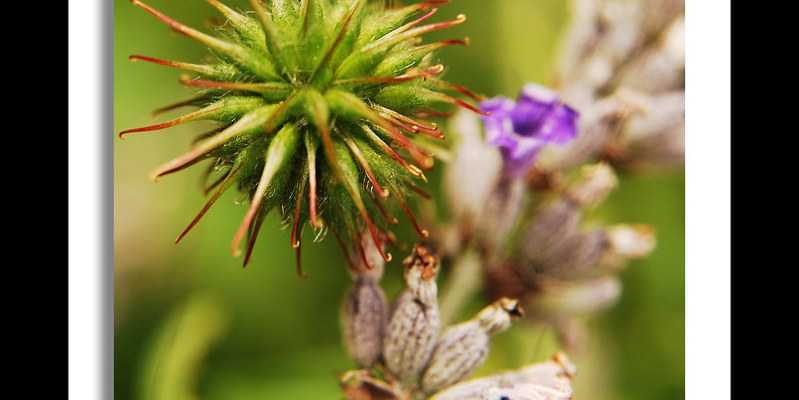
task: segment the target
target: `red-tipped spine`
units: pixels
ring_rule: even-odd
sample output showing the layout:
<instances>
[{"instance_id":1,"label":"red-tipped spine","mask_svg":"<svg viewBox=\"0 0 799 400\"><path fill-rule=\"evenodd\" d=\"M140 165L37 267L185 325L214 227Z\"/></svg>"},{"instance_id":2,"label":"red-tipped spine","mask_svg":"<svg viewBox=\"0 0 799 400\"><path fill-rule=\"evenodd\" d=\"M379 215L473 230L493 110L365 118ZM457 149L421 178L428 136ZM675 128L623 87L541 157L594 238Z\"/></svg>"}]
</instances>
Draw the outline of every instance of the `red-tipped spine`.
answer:
<instances>
[{"instance_id":1,"label":"red-tipped spine","mask_svg":"<svg viewBox=\"0 0 799 400\"><path fill-rule=\"evenodd\" d=\"M279 91L291 92L292 87L284 83L271 82L269 83L251 83L233 82L215 81L199 79L191 79L186 75L184 75L179 78L181 84L188 86L226 89L240 91L268 92Z\"/></svg>"},{"instance_id":2,"label":"red-tipped spine","mask_svg":"<svg viewBox=\"0 0 799 400\"><path fill-rule=\"evenodd\" d=\"M373 105L374 110L387 115L396 120L400 120L412 124L412 127L418 128L413 131L413 133L421 132L429 136L439 139L444 139L443 135L434 133L438 128L437 124L432 123L432 126L427 126L405 115L379 105Z\"/></svg>"},{"instance_id":3,"label":"red-tipped spine","mask_svg":"<svg viewBox=\"0 0 799 400\"><path fill-rule=\"evenodd\" d=\"M463 94L477 101L481 101L485 100L485 96L476 94L472 92L464 87L445 81L437 80L435 83L438 85L454 90Z\"/></svg>"},{"instance_id":4,"label":"red-tipped spine","mask_svg":"<svg viewBox=\"0 0 799 400\"><path fill-rule=\"evenodd\" d=\"M409 51L413 54L420 52L428 52L444 47L454 45L461 45L466 46L470 45L470 41L468 37L463 39L453 39L444 41L436 42L416 47Z\"/></svg>"},{"instance_id":5,"label":"red-tipped spine","mask_svg":"<svg viewBox=\"0 0 799 400\"><path fill-rule=\"evenodd\" d=\"M250 227L263 200L271 177L268 168L264 168L264 170L260 180L247 211L234 236L230 249L232 255L237 256L241 253L240 249L238 247L242 239L244 234Z\"/></svg>"},{"instance_id":6,"label":"red-tipped spine","mask_svg":"<svg viewBox=\"0 0 799 400\"><path fill-rule=\"evenodd\" d=\"M222 185L210 199L182 233L174 240L176 244L196 225L220 196L228 187L236 174L240 170L241 166L240 165L234 169L226 176Z\"/></svg>"},{"instance_id":7,"label":"red-tipped spine","mask_svg":"<svg viewBox=\"0 0 799 400\"><path fill-rule=\"evenodd\" d=\"M421 168L430 169L426 167L427 160L434 156L420 149L395 127L383 119L380 119L384 122L377 126L381 132L383 132L388 135L402 147L408 149L411 155L417 163L421 165Z\"/></svg>"},{"instance_id":8,"label":"red-tipped spine","mask_svg":"<svg viewBox=\"0 0 799 400\"><path fill-rule=\"evenodd\" d=\"M419 133L419 126L410 126L406 125L401 121L385 113L378 114L385 119L392 123L398 127L410 133L415 134Z\"/></svg>"},{"instance_id":9,"label":"red-tipped spine","mask_svg":"<svg viewBox=\"0 0 799 400\"><path fill-rule=\"evenodd\" d=\"M150 116L153 121L157 116L163 113L187 106L198 106L202 100L206 98L203 96L199 96L163 107L157 109L151 112Z\"/></svg>"},{"instance_id":10,"label":"red-tipped spine","mask_svg":"<svg viewBox=\"0 0 799 400\"><path fill-rule=\"evenodd\" d=\"M179 32L189 37L199 41L215 49L229 53L239 53L242 49L238 46L218 39L198 31L172 19L139 0L131 0L132 3L142 8L160 20Z\"/></svg>"},{"instance_id":11,"label":"red-tipped spine","mask_svg":"<svg viewBox=\"0 0 799 400\"><path fill-rule=\"evenodd\" d=\"M406 185L415 192L427 200L431 200L432 196L428 193L411 182L407 181L406 180Z\"/></svg>"},{"instance_id":12,"label":"red-tipped spine","mask_svg":"<svg viewBox=\"0 0 799 400\"><path fill-rule=\"evenodd\" d=\"M297 275L302 279L304 279L308 276L302 271L301 256L301 247L298 243L298 245L295 250L295 255L296 269Z\"/></svg>"},{"instance_id":13,"label":"red-tipped spine","mask_svg":"<svg viewBox=\"0 0 799 400\"><path fill-rule=\"evenodd\" d=\"M414 176L423 176L418 168L414 166L409 164L397 153L388 145L373 131L369 127L365 125L361 125L362 130L366 133L368 138L379 147L390 155L396 160Z\"/></svg>"},{"instance_id":14,"label":"red-tipped spine","mask_svg":"<svg viewBox=\"0 0 799 400\"><path fill-rule=\"evenodd\" d=\"M215 71L211 66L195 64L160 59L138 55L129 55L129 60L133 62L140 60L160 65L186 70L203 74L213 74Z\"/></svg>"},{"instance_id":15,"label":"red-tipped spine","mask_svg":"<svg viewBox=\"0 0 799 400\"><path fill-rule=\"evenodd\" d=\"M390 216L386 211L378 199L374 196L370 194L370 196L373 200L379 210L388 223L392 225L396 225L399 221L395 218Z\"/></svg>"},{"instance_id":16,"label":"red-tipped spine","mask_svg":"<svg viewBox=\"0 0 799 400\"><path fill-rule=\"evenodd\" d=\"M390 35L392 36L387 35L376 41L362 48L361 51L365 52L397 43L409 39L413 38L422 34L460 24L466 21L466 16L463 14L459 14L455 20L426 25L414 28L398 34Z\"/></svg>"},{"instance_id":17,"label":"red-tipped spine","mask_svg":"<svg viewBox=\"0 0 799 400\"><path fill-rule=\"evenodd\" d=\"M299 220L303 196L304 189L307 179L307 170L306 170L299 186L298 191L294 217L292 225L291 239L291 244L292 248L296 249L300 247L300 242L297 238L297 231Z\"/></svg>"},{"instance_id":18,"label":"red-tipped spine","mask_svg":"<svg viewBox=\"0 0 799 400\"><path fill-rule=\"evenodd\" d=\"M438 64L427 68L424 72L405 73L405 74L393 77L389 76L367 77L347 79L334 82L332 86L339 86L355 84L382 83L397 83L419 78L423 78L425 79L429 76L435 75L443 71L443 65Z\"/></svg>"},{"instance_id":19,"label":"red-tipped spine","mask_svg":"<svg viewBox=\"0 0 799 400\"><path fill-rule=\"evenodd\" d=\"M412 224L419 235L423 238L427 238L429 235L428 231L420 228L403 198L396 190L391 190L399 202L407 216L408 216Z\"/></svg>"},{"instance_id":20,"label":"red-tipped spine","mask_svg":"<svg viewBox=\"0 0 799 400\"><path fill-rule=\"evenodd\" d=\"M361 165L378 194L381 198L387 198L390 192L386 189L383 189L377 180L373 171L357 145L350 137L343 132L337 130L337 132Z\"/></svg>"},{"instance_id":21,"label":"red-tipped spine","mask_svg":"<svg viewBox=\"0 0 799 400\"><path fill-rule=\"evenodd\" d=\"M366 253L361 241L359 240L354 241L356 242L358 250L361 260L366 268L368 270L372 270L374 267L370 265L366 257Z\"/></svg>"},{"instance_id":22,"label":"red-tipped spine","mask_svg":"<svg viewBox=\"0 0 799 400\"><path fill-rule=\"evenodd\" d=\"M479 114L486 115L490 115L490 112L487 112L473 106L458 99L445 94L432 91L425 89L420 89L417 91L421 94L430 96L444 102L455 104L468 109Z\"/></svg>"},{"instance_id":23,"label":"red-tipped spine","mask_svg":"<svg viewBox=\"0 0 799 400\"><path fill-rule=\"evenodd\" d=\"M440 111L432 109L420 109L415 111L415 115L420 118L426 118L430 116L445 118L450 118L455 114Z\"/></svg>"},{"instance_id":24,"label":"red-tipped spine","mask_svg":"<svg viewBox=\"0 0 799 400\"><path fill-rule=\"evenodd\" d=\"M242 267L246 267L251 257L252 252L259 233L261 226L265 216L265 214L262 210L256 217L253 225L252 223L248 229L248 243Z\"/></svg>"},{"instance_id":25,"label":"red-tipped spine","mask_svg":"<svg viewBox=\"0 0 799 400\"><path fill-rule=\"evenodd\" d=\"M427 19L437 12L438 8L434 7L431 11L419 18L403 25L383 36L381 39L385 38L389 38L395 35L402 33L415 26Z\"/></svg>"},{"instance_id":26,"label":"red-tipped spine","mask_svg":"<svg viewBox=\"0 0 799 400\"><path fill-rule=\"evenodd\" d=\"M313 144L309 133L308 133L305 140L306 144L308 177L309 181L309 205L310 223L314 228L319 229L323 226L322 220L317 215L317 193L316 188L317 184L316 175L316 148Z\"/></svg>"},{"instance_id":27,"label":"red-tipped spine","mask_svg":"<svg viewBox=\"0 0 799 400\"><path fill-rule=\"evenodd\" d=\"M417 10L422 10L428 8L432 6L436 6L448 3L452 0L435 0L433 1L429 1L417 3L410 6L408 7L414 7L419 9Z\"/></svg>"},{"instance_id":28,"label":"red-tipped spine","mask_svg":"<svg viewBox=\"0 0 799 400\"><path fill-rule=\"evenodd\" d=\"M160 124L159 124L126 130L119 133L119 138L124 139L126 134L138 132L145 132L164 129L169 127L199 119L212 114L220 110L222 107L213 107L211 108L205 108Z\"/></svg>"}]
</instances>

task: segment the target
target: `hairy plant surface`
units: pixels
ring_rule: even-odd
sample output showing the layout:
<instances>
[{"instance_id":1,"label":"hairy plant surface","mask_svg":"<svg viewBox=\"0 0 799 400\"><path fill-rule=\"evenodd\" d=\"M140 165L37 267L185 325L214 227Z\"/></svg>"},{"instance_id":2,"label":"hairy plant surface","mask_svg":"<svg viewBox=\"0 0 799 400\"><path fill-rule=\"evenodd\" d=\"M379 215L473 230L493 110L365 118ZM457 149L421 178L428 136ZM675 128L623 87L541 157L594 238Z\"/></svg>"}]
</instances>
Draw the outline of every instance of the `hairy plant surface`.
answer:
<instances>
[{"instance_id":1,"label":"hairy plant surface","mask_svg":"<svg viewBox=\"0 0 799 400\"><path fill-rule=\"evenodd\" d=\"M215 0L206 0L228 19L215 36L208 35L169 18L141 1L131 1L174 29L208 46L213 56L203 65L134 55L129 58L191 71L195 76L183 75L180 82L197 89L198 97L156 110L155 114L189 105L198 109L164 123L120 132L122 138L128 133L152 131L200 119L218 121L218 128L199 137L191 150L153 170L152 180L210 158L205 175L206 194L214 192L205 206L176 241L180 240L201 218L225 190L235 187L250 199L249 207L230 245L233 256L241 254L240 245L246 234L246 266L265 215L277 208L284 222L291 225L291 245L299 252L301 232L307 222L316 232L316 240L332 230L343 250L352 245L360 248L359 233L367 230L377 245L381 232L398 221L392 214L405 212L422 238L428 235L413 219L406 200L409 195L425 193L415 184L427 181L422 171L433 167L433 156L429 140L444 138L431 118L444 114L433 107L441 103L457 104L480 113L484 112L444 92L459 92L480 101L480 96L438 77L445 67L434 63L434 51L451 44L468 44L468 40L450 40L422 45L419 35L465 22L465 16L459 15L456 20L422 25L446 0L424 2L406 6L389 6L384 1L348 0L292 0L250 1L254 12L237 12ZM388 261L392 257L378 245L382 257Z\"/></svg>"}]
</instances>

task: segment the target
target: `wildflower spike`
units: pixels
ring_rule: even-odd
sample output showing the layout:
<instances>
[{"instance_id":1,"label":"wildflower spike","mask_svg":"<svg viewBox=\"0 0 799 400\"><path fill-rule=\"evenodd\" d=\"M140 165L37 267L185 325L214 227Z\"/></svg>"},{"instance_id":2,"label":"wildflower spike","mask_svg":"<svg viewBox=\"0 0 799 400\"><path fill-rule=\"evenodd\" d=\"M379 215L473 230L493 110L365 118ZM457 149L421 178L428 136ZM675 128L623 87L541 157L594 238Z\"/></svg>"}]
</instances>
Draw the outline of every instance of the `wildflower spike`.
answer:
<instances>
[{"instance_id":1,"label":"wildflower spike","mask_svg":"<svg viewBox=\"0 0 799 400\"><path fill-rule=\"evenodd\" d=\"M227 20L216 33L203 33L165 15L139 0L130 1L177 31L210 48L214 58L206 63L170 61L135 54L129 58L183 70L180 83L199 93L194 98L155 110L154 115L192 105L195 110L163 123L122 131L119 135L163 129L201 118L218 122L218 129L200 135L190 150L153 170L152 180L207 160L213 165L203 177L204 192L215 192L179 239L189 231L228 188L236 187L250 202L229 246L232 254L240 255L239 246L247 234L244 264L248 263L262 223L271 210L277 210L291 228L290 245L297 251L298 275L304 276L300 268L300 238L305 221L315 230L315 242L331 230L346 254L363 232L367 232L383 261L391 260L391 254L383 251L381 238L392 235L385 230L398 222L385 209L402 207L422 237L427 235L413 220L405 196L426 193L410 182L416 179L427 180L422 170L433 168L431 146L413 142L419 133L442 140L438 125L425 118L445 114L428 109L433 101L469 106L442 91L474 97L470 91L439 81L444 65L433 63L432 51L455 44L468 44L468 40L453 39L421 45L421 35L465 22L463 14L451 21L427 23L448 0L432 0L396 7L384 1L349 0L334 3L327 0L248 0L253 12L234 11L221 0L205 0ZM209 174L217 166L228 170L211 184Z\"/></svg>"}]
</instances>

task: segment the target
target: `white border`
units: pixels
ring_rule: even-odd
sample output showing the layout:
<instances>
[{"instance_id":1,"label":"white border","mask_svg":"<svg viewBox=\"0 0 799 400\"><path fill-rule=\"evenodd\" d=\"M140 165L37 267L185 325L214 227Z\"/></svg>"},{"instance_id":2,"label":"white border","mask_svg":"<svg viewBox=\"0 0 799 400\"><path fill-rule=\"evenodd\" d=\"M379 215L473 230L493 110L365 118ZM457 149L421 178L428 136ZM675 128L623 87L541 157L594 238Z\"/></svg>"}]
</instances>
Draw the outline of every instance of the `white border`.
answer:
<instances>
[{"instance_id":1,"label":"white border","mask_svg":"<svg viewBox=\"0 0 799 400\"><path fill-rule=\"evenodd\" d=\"M686 5L686 333L686 399L722 399L731 397L730 378L731 358L730 354L731 292L730 268L731 194L731 4L725 1L694 1Z\"/></svg>"},{"instance_id":2,"label":"white border","mask_svg":"<svg viewBox=\"0 0 799 400\"><path fill-rule=\"evenodd\" d=\"M102 203L101 183L102 167L99 138L103 119L99 112L106 109L101 103L100 94L103 89L100 80L104 76L101 48L103 41L102 23L111 16L102 15L100 1L69 2L68 7L68 72L69 103L68 120L69 135L68 160L69 175L68 252L69 320L68 331L69 399L89 400L100 399L103 385L101 378L106 375L101 372L102 359L110 355L102 354L103 332L101 314L103 286L101 269L102 241L100 236Z\"/></svg>"},{"instance_id":3,"label":"white border","mask_svg":"<svg viewBox=\"0 0 799 400\"><path fill-rule=\"evenodd\" d=\"M686 351L686 398L730 398L730 393L730 172L730 43L731 11L729 2L690 2L686 7ZM102 294L100 212L103 208L100 182L101 156L97 151L101 128L100 77L104 76L101 52L102 21L110 16L101 14L100 1L69 2L69 193L69 381L69 399L101 399L102 356L100 345L103 341L101 314Z\"/></svg>"}]
</instances>

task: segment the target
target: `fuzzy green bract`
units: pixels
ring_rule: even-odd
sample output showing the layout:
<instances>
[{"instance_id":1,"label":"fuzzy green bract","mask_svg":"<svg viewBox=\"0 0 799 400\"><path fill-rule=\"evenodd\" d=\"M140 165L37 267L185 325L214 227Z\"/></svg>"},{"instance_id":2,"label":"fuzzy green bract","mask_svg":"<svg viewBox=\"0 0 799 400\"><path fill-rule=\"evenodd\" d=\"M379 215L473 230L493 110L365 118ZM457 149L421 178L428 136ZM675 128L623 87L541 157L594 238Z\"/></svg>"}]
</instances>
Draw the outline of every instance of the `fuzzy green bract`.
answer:
<instances>
[{"instance_id":1,"label":"fuzzy green bract","mask_svg":"<svg viewBox=\"0 0 799 400\"><path fill-rule=\"evenodd\" d=\"M280 213L285 223L292 225L291 244L299 253L301 232L306 223L316 230L318 239L331 230L346 253L346 248L360 249L360 232L368 231L386 261L392 257L380 246L387 225L398 223L391 214L400 209L408 215L420 236L428 235L413 219L405 198L421 191L414 182L426 180L421 170L432 168L432 155L426 141L444 138L430 118L443 114L432 107L439 103L457 104L480 113L475 107L445 93L456 92L481 100L464 88L438 79L444 67L434 63L434 52L444 46L469 43L464 39L422 44L418 35L464 22L463 14L452 21L422 25L446 1L430 1L404 6L358 0L250 0L253 11L237 12L215 0L208 0L228 21L212 36L179 23L138 0L131 1L176 30L208 46L214 56L208 63L196 64L133 55L129 58L182 69L193 73L181 75L181 83L197 89L198 97L155 111L162 112L192 105L197 110L158 125L122 131L120 137L133 132L151 131L201 119L217 121L218 129L200 136L191 150L154 170L152 180L210 158L205 176L206 194L213 192L208 202L176 241L191 229L225 190L234 187L249 196L250 205L231 243L231 252L237 256L246 234L246 266L264 218L272 209Z\"/></svg>"}]
</instances>

